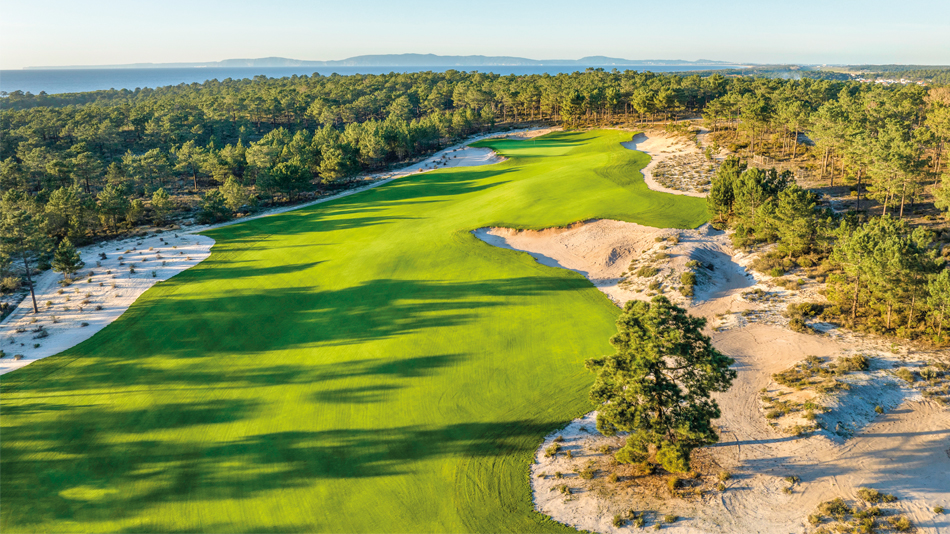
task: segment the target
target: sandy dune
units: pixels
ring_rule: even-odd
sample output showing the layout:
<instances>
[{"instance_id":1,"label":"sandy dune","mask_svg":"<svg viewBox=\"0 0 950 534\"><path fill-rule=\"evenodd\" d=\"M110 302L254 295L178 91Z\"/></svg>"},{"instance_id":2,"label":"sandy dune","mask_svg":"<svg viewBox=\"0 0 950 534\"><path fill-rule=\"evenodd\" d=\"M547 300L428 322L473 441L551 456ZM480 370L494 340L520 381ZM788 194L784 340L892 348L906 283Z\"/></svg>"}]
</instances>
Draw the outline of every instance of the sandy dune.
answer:
<instances>
[{"instance_id":1,"label":"sandy dune","mask_svg":"<svg viewBox=\"0 0 950 534\"><path fill-rule=\"evenodd\" d=\"M619 281L628 264L656 252L658 241L678 233L679 243L662 242L669 259L652 263L676 278L688 259L699 259L715 268L700 280L693 301L667 294L710 321L707 330L717 348L736 359L739 376L731 389L718 397L724 415L719 421L722 443L707 449L714 461L734 474L726 492L709 494L698 500L646 498L620 486L605 488L603 481L582 481L574 471L603 455L595 452L602 443L619 443L619 438L607 438L597 433L593 412L547 437L538 452L530 473L537 510L578 529L609 533L638 531L628 523L620 528L612 526L612 516L632 510L654 510L653 518L670 513L683 519L662 529L683 533L811 532L807 519L819 503L838 497L855 500L858 487L868 486L900 497L888 508L907 515L921 532L950 533L950 516L936 515L933 506L950 506L950 412L894 378L891 369L933 356L892 350L888 344L838 331L822 335L798 334L784 327L777 304L748 301L742 294L752 288L776 289L744 272L750 257L733 253L724 234L704 228L692 231L657 229L619 221L597 220L538 232L493 228L474 231L476 236L493 245L527 252L544 265L579 271L618 305L632 298L645 299L649 295L622 287ZM796 438L768 425L759 400L760 390L775 385L770 376L811 355L827 357L865 353L875 361L873 370L853 376L851 393L838 399L823 399L832 411L823 417L855 432L849 440L827 430ZM543 452L559 435L574 457L546 458ZM791 493L786 493L786 476L801 477ZM556 490L564 483L573 488L569 498ZM874 414L876 404L887 408L884 415Z\"/></svg>"}]
</instances>

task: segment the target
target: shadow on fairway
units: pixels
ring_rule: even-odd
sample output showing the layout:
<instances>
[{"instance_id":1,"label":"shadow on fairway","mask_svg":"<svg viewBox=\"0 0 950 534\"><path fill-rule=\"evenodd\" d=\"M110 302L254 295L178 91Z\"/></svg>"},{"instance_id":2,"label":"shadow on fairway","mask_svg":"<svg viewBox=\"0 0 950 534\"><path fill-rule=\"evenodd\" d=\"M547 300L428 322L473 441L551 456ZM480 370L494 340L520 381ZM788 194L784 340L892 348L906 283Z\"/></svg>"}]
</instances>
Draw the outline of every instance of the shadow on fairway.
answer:
<instances>
[{"instance_id":1,"label":"shadow on fairway","mask_svg":"<svg viewBox=\"0 0 950 534\"><path fill-rule=\"evenodd\" d=\"M226 240L230 250L234 250L233 246L244 242L257 243L271 235L291 235L306 232L326 232L368 227L404 220L414 219L414 217L380 216L350 217L354 215L384 212L392 208L418 204L428 204L442 202L431 198L458 196L483 191L503 185L509 181L499 180L483 183L487 178L497 178L516 170L512 169L473 170L466 168L456 168L406 177L361 194L342 198L330 204L320 204L286 213L278 217L266 217L205 232L213 238Z\"/></svg>"},{"instance_id":2,"label":"shadow on fairway","mask_svg":"<svg viewBox=\"0 0 950 534\"><path fill-rule=\"evenodd\" d=\"M248 401L224 400L195 405L167 404L154 406L149 412L112 410L107 407L77 408L57 421L8 427L33 443L30 447L3 445L5 490L22 499L38 499L45 503L43 510L28 521L38 525L50 520L95 521L134 516L143 510L167 502L245 499L256 493L311 484L314 479L347 479L388 476L410 472L415 461L448 456L487 457L521 454L533 449L537 436L550 431L551 422L527 421L507 421L457 424L431 427L415 426L384 429L274 432L228 440L200 442L178 442L137 439L136 432L180 429L189 426L211 429L215 423L233 422L249 416L256 407ZM136 487L142 490L123 495L111 487ZM35 485L36 476L43 480L43 485Z\"/></svg>"},{"instance_id":3,"label":"shadow on fairway","mask_svg":"<svg viewBox=\"0 0 950 534\"><path fill-rule=\"evenodd\" d=\"M131 307L116 323L125 327L104 330L71 351L89 364L80 375L55 373L73 360L67 357L39 361L0 380L0 393L31 392L31 396L86 387L90 383L123 388L130 385L193 385L206 388L223 385L219 374L204 367L199 372L184 364L159 369L140 363L153 357L200 360L221 355L253 355L266 365L247 375L235 370L224 381L230 388L316 378L300 369L283 369L285 350L349 345L431 329L463 325L477 319L479 310L504 305L512 297L533 296L551 292L587 290L590 283L579 277L554 278L518 277L460 283L433 281L379 279L338 290L283 288L276 290L243 290L202 298L172 293L148 306ZM175 336L176 344L157 346L145 340L126 337L140 323ZM200 279L217 279L247 276L247 270L237 266L222 265L192 273ZM94 350L108 339L128 349L103 353ZM261 310L272 310L273 320L261 321ZM173 278L167 284L191 283Z\"/></svg>"}]
</instances>

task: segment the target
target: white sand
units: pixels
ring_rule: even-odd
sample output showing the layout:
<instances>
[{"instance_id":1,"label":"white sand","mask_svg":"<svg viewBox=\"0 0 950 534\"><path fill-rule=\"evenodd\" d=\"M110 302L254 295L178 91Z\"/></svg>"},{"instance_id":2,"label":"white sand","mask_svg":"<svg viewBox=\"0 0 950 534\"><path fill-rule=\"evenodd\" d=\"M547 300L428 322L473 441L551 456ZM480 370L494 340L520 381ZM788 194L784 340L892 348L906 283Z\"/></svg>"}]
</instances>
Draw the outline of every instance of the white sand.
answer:
<instances>
[{"instance_id":1,"label":"white sand","mask_svg":"<svg viewBox=\"0 0 950 534\"><path fill-rule=\"evenodd\" d=\"M35 279L35 291L40 313L34 314L29 294L0 325L0 347L7 355L0 360L0 375L13 371L40 359L62 352L90 338L120 316L148 289L209 257L214 240L197 232L281 213L333 200L377 187L398 178L440 168L489 165L504 160L489 149L466 147L468 143L490 138L507 137L527 139L548 133L553 129L532 128L510 132L482 135L467 139L464 143L445 149L421 162L389 173L365 175L368 185L304 204L274 209L264 213L209 226L193 226L187 229L102 243L79 249L85 265L76 283L64 288L60 288L61 275L48 270ZM99 252L106 252L107 260L99 260ZM95 272L91 283L87 282L89 271ZM134 265L135 273L130 275L129 268ZM119 266L121 256L125 265ZM41 326L45 334L38 331Z\"/></svg>"},{"instance_id":2,"label":"white sand","mask_svg":"<svg viewBox=\"0 0 950 534\"><path fill-rule=\"evenodd\" d=\"M698 260L713 267L713 271L703 270L707 281L697 287L696 302L705 306L706 314L719 313L707 305L708 300L732 294L735 290L752 285L752 280L741 266L732 261L732 250L724 233L716 231L707 225L695 230L660 229L627 222L608 220L593 220L571 225L566 228L553 228L540 231L521 231L504 228L482 228L472 232L480 239L496 246L527 252L541 264L573 270L583 275L617 304L621 305L631 299L649 300L647 284L652 281L662 282L665 287L679 286L680 274L687 270L686 263L691 260ZM641 279L635 276L627 277L628 283L621 283L632 262L661 252L660 246L669 259L652 263L661 269L659 274L648 279ZM674 235L679 236L679 243L657 242L657 238L666 239ZM674 301L688 303L676 292L666 294Z\"/></svg>"},{"instance_id":3,"label":"white sand","mask_svg":"<svg viewBox=\"0 0 950 534\"><path fill-rule=\"evenodd\" d=\"M147 289L208 258L214 241L209 237L181 232L170 231L143 238L132 238L85 247L80 250L82 259L86 264L72 285L65 287L58 285L63 275L49 271L41 274L35 282L36 298L40 313L34 314L29 294L0 326L0 348L8 355L0 360L0 374L5 374L42 358L56 354L88 339L120 316ZM37 327L42 327L48 333L48 337L38 338ZM98 253L106 253L107 259L101 261ZM23 359L15 361L13 356L23 354ZM91 283L87 282L90 270L93 274ZM135 270L133 275L129 270L133 265Z\"/></svg>"},{"instance_id":4,"label":"white sand","mask_svg":"<svg viewBox=\"0 0 950 534\"><path fill-rule=\"evenodd\" d=\"M950 357L945 353L925 354L905 349L893 351L889 344L837 330L820 336L790 332L781 314L788 302L818 299L816 283L793 293L776 287L769 277L750 277L742 266L753 259L747 255L733 254L724 235L704 229L693 231L664 230L615 221L597 220L539 232L487 229L476 230L476 236L494 245L528 252L542 264L581 272L618 305L631 298L648 298L643 292L625 289L616 283L628 263L653 254L663 245L669 259L651 262L674 279L685 269L686 259L698 259L716 267L699 278L695 300L686 303L691 313L707 317L713 345L736 360L739 376L730 391L717 396L724 416L718 421L723 442L708 449L715 461L734 474L725 493L714 492L698 499L647 497L604 480L584 481L573 472L601 455L595 451L602 443L620 444L619 438L607 438L596 432L593 412L545 438L530 471L536 509L558 521L583 530L612 533L639 531L629 523L619 528L612 526L612 516L632 510L654 510L647 527L652 528L656 517L672 513L682 519L662 529L682 533L811 532L807 518L821 502L838 497L855 500L858 487L868 486L898 496L900 501L884 507L907 515L921 532L950 533L950 517L933 514L933 506L950 507L950 410L922 398L916 391L893 377L892 367L917 364L931 357ZM769 425L759 399L761 389L777 387L770 377L809 355L828 357L858 353L869 355L874 363L871 370L846 376L852 390L821 399L832 411L820 416L828 429L797 438ZM564 450L571 450L574 457L545 458L543 452L560 435ZM755 287L777 295L773 302L751 302L742 295ZM784 492L786 475L802 478L791 494ZM679 233L680 244L656 243L655 238ZM555 489L563 483L573 489L569 498ZM885 408L884 416L873 412L877 404Z\"/></svg>"},{"instance_id":5,"label":"white sand","mask_svg":"<svg viewBox=\"0 0 950 534\"><path fill-rule=\"evenodd\" d=\"M675 189L663 186L653 177L653 172L659 163L669 160L677 156L694 155L701 155L700 150L686 139L680 136L672 136L661 131L636 134L631 141L621 143L625 148L643 152L651 156L651 161L641 172L649 189L660 192L697 197L706 197L705 193Z\"/></svg>"}]
</instances>

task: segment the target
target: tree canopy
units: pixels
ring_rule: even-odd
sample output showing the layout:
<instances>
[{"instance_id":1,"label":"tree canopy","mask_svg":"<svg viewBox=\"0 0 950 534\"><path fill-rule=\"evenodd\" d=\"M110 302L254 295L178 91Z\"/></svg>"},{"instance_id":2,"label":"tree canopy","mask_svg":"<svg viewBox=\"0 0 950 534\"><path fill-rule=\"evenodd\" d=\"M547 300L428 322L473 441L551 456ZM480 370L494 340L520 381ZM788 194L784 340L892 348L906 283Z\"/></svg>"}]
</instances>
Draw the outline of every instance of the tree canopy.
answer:
<instances>
[{"instance_id":1,"label":"tree canopy","mask_svg":"<svg viewBox=\"0 0 950 534\"><path fill-rule=\"evenodd\" d=\"M710 421L721 416L718 404L711 397L712 392L727 391L737 373L729 367L734 361L713 348L709 338L701 333L707 320L691 316L682 308L674 305L664 296L655 296L651 302L629 300L617 321L618 333L609 340L616 350L615 354L587 360L587 368L597 375L589 396L598 406L597 427L604 435L614 435L619 432L630 432L626 444L616 455L618 461L629 463L648 460L652 448L655 453L655 460L670 472L683 472L689 469L690 452L695 448L719 441Z\"/></svg>"}]
</instances>

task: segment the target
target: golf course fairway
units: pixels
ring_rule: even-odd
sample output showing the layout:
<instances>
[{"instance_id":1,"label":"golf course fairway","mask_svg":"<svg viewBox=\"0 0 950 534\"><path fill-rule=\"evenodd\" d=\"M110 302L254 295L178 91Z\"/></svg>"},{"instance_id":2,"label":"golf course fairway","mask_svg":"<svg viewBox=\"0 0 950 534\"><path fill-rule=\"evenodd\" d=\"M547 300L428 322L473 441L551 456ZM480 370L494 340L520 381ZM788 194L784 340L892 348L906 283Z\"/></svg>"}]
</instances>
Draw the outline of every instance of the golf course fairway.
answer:
<instances>
[{"instance_id":1,"label":"golf course fairway","mask_svg":"<svg viewBox=\"0 0 950 534\"><path fill-rule=\"evenodd\" d=\"M541 266L525 253L491 247L469 232L484 225L541 229L591 218L611 218L659 227L693 228L706 221L705 200L648 191L639 172L649 156L622 148L631 131L560 132L532 140L494 140L477 143L510 159L491 166L447 169L413 176L334 201L206 232L217 241L210 259L149 290L119 319L84 344L1 377L0 532L570 532L532 510L527 467L543 436L592 408L586 393L594 377L584 369L584 359L608 353L618 309L578 273Z\"/></svg>"}]
</instances>

